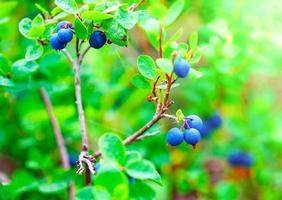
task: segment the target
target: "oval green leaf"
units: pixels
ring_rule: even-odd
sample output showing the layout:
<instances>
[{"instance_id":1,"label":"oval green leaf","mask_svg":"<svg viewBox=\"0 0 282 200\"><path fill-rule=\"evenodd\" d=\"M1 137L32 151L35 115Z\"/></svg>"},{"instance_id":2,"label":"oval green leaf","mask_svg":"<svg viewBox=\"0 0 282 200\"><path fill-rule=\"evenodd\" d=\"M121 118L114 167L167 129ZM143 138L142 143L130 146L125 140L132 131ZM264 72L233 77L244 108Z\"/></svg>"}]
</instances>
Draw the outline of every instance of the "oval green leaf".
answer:
<instances>
[{"instance_id":1,"label":"oval green leaf","mask_svg":"<svg viewBox=\"0 0 282 200\"><path fill-rule=\"evenodd\" d=\"M138 69L142 76L144 76L146 78L153 80L155 80L157 76L156 67L154 61L150 56L144 55L140 55L138 58L137 63Z\"/></svg>"}]
</instances>

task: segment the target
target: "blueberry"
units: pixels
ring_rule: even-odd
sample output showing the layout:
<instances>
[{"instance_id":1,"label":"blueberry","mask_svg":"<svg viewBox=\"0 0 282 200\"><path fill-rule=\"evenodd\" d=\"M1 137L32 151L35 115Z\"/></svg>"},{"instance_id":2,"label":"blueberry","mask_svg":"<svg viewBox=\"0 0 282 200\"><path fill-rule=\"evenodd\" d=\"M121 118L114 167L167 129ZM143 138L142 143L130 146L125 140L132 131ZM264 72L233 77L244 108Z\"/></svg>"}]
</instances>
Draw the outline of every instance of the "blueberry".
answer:
<instances>
[{"instance_id":1,"label":"blueberry","mask_svg":"<svg viewBox=\"0 0 282 200\"><path fill-rule=\"evenodd\" d=\"M211 128L215 129L219 128L222 124L222 120L221 116L217 113L215 113L210 117L208 118L207 122Z\"/></svg>"},{"instance_id":2,"label":"blueberry","mask_svg":"<svg viewBox=\"0 0 282 200\"><path fill-rule=\"evenodd\" d=\"M174 69L173 69L175 74L180 78L184 78L185 77L189 74L190 66L190 65L186 60L182 59L176 59L174 62Z\"/></svg>"},{"instance_id":3,"label":"blueberry","mask_svg":"<svg viewBox=\"0 0 282 200\"><path fill-rule=\"evenodd\" d=\"M70 28L71 29L72 28L72 24L70 22L66 21L62 21L58 23L56 29L56 30L58 33L60 29L66 29Z\"/></svg>"},{"instance_id":4,"label":"blueberry","mask_svg":"<svg viewBox=\"0 0 282 200\"><path fill-rule=\"evenodd\" d=\"M73 33L71 29L60 29L58 32L58 37L59 41L63 43L67 43L71 41L73 37Z\"/></svg>"},{"instance_id":5,"label":"blueberry","mask_svg":"<svg viewBox=\"0 0 282 200\"><path fill-rule=\"evenodd\" d=\"M203 122L203 125L201 129L199 130L201 135L201 138L206 138L210 136L212 131L212 129L208 123L207 122Z\"/></svg>"},{"instance_id":6,"label":"blueberry","mask_svg":"<svg viewBox=\"0 0 282 200\"><path fill-rule=\"evenodd\" d=\"M66 43L63 43L59 41L57 33L55 34L53 34L50 39L50 44L53 49L57 50L61 50L65 48L66 47Z\"/></svg>"},{"instance_id":7,"label":"blueberry","mask_svg":"<svg viewBox=\"0 0 282 200\"><path fill-rule=\"evenodd\" d=\"M201 140L201 136L199 131L198 130L194 128L190 128L190 129L185 130L184 135L184 140L187 141L185 142L194 146Z\"/></svg>"},{"instance_id":8,"label":"blueberry","mask_svg":"<svg viewBox=\"0 0 282 200\"><path fill-rule=\"evenodd\" d=\"M249 154L244 152L238 151L234 151L236 152L233 152L229 155L228 160L229 164L233 166L238 167L238 166L248 168L252 166L254 161L253 157Z\"/></svg>"},{"instance_id":9,"label":"blueberry","mask_svg":"<svg viewBox=\"0 0 282 200\"><path fill-rule=\"evenodd\" d=\"M201 118L196 115L189 115L189 116L185 118L187 123L188 124L184 123L184 128L186 129L190 128L194 128L198 130L201 130L202 129L203 123L201 119Z\"/></svg>"},{"instance_id":10,"label":"blueberry","mask_svg":"<svg viewBox=\"0 0 282 200\"><path fill-rule=\"evenodd\" d=\"M135 178L129 176L128 179L130 184L134 184L135 182Z\"/></svg>"},{"instance_id":11,"label":"blueberry","mask_svg":"<svg viewBox=\"0 0 282 200\"><path fill-rule=\"evenodd\" d=\"M96 172L100 169L101 165L99 161L98 164L97 162L94 166L94 168Z\"/></svg>"},{"instance_id":12,"label":"blueberry","mask_svg":"<svg viewBox=\"0 0 282 200\"><path fill-rule=\"evenodd\" d=\"M102 47L104 47L102 46L106 43L107 39L105 33L99 30L97 30L93 32L90 36L89 42L90 46L96 49L98 49Z\"/></svg>"},{"instance_id":13,"label":"blueberry","mask_svg":"<svg viewBox=\"0 0 282 200\"><path fill-rule=\"evenodd\" d=\"M181 144L183 142L184 136L182 132L179 128L173 128L169 130L166 137L167 143L173 146L175 146Z\"/></svg>"},{"instance_id":14,"label":"blueberry","mask_svg":"<svg viewBox=\"0 0 282 200\"><path fill-rule=\"evenodd\" d=\"M75 167L77 165L78 155L74 154L70 154L69 157L69 163L71 167Z\"/></svg>"}]
</instances>

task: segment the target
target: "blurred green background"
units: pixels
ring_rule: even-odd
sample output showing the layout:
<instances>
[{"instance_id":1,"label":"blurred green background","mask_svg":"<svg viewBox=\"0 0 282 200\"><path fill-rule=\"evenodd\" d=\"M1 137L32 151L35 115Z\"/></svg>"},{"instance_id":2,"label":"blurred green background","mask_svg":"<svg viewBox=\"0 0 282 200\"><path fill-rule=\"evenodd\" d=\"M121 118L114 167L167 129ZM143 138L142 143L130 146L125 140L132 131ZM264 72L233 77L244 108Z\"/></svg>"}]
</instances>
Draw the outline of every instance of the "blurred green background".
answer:
<instances>
[{"instance_id":1,"label":"blurred green background","mask_svg":"<svg viewBox=\"0 0 282 200\"><path fill-rule=\"evenodd\" d=\"M282 29L282 3L278 0L213 0L185 0L185 8L177 21L167 29L167 36L171 36L181 28L183 33L179 41L186 41L189 34L196 30L199 34L199 42L203 50L203 56L195 68L202 73L202 77L197 79L184 79L180 81L181 85L172 92L172 97L175 103L169 110L173 115L179 107L186 115L196 114L205 119L217 112L223 120L223 124L208 137L202 140L196 150L183 145L173 149L166 144L165 137L167 130L175 125L171 120L162 120L149 131L161 131L157 136L148 138L127 148L140 151L144 157L152 161L162 175L164 187L155 186L157 199L163 200L168 199L252 199L275 200L282 199L282 133L282 96L281 71ZM16 88L4 87L4 79L0 76L0 167L1 181L13 183L13 192L17 193L15 199L65 199L66 191L58 194L46 194L35 189L35 181L54 180L61 178L60 160L56 143L46 110L38 92L38 87L45 87L50 97L64 137L69 154L75 157L80 152L81 140L79 124L74 99L73 72L63 54L48 50L38 61L38 70L30 78L19 83ZM148 54L156 58L157 53L149 43L144 32L139 26L129 32L129 44L127 48L121 48L114 45L105 47L98 51L92 49L86 57L81 70L83 101L92 151L96 150L98 137L106 132L114 132L124 138L145 124L154 115L154 105L145 100L151 91L138 89L132 84L131 79L137 72L136 59L139 54ZM18 0L16 6L4 7L6 1L0 1L0 67L11 66L18 60L24 58L27 46L34 42L21 36L18 30L18 22L25 17L34 18L39 12L34 3L38 3L46 8L54 6L53 1L44 1ZM245 151L252 155L255 161L252 167L248 168L246 176L227 163L228 155L235 150ZM156 18L160 17L174 1L162 0L148 0L140 7L147 10ZM9 199L11 191L0 185L0 199ZM78 184L83 180L75 175L73 167L72 175ZM134 1L123 1L130 4Z\"/></svg>"}]
</instances>

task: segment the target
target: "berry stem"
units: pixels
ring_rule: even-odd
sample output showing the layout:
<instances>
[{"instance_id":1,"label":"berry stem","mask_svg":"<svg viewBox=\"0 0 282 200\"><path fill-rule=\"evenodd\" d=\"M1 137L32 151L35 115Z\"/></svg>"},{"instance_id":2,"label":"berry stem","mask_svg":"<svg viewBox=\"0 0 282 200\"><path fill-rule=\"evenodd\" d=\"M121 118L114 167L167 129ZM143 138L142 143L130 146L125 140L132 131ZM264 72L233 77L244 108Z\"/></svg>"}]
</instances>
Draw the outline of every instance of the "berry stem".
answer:
<instances>
[{"instance_id":1,"label":"berry stem","mask_svg":"<svg viewBox=\"0 0 282 200\"><path fill-rule=\"evenodd\" d=\"M136 11L138 7L142 5L145 1L146 0L140 0L136 5L132 7L132 10L133 12Z\"/></svg>"},{"instance_id":2,"label":"berry stem","mask_svg":"<svg viewBox=\"0 0 282 200\"><path fill-rule=\"evenodd\" d=\"M90 50L91 46L88 46L82 53L79 59L79 64L81 64L85 56L88 52Z\"/></svg>"},{"instance_id":3,"label":"berry stem","mask_svg":"<svg viewBox=\"0 0 282 200\"><path fill-rule=\"evenodd\" d=\"M67 171L70 169L69 159L67 151L65 146L63 137L60 129L59 124L53 110L53 107L50 99L45 89L44 88L40 88L39 91L41 97L46 108L51 124L53 128L54 134L60 154L61 163L63 168ZM70 200L74 200L74 186L73 182L71 182L68 189L69 199Z\"/></svg>"},{"instance_id":4,"label":"berry stem","mask_svg":"<svg viewBox=\"0 0 282 200\"><path fill-rule=\"evenodd\" d=\"M158 40L159 40L159 55L161 59L163 56L162 40L163 29L161 23L160 26L160 31L159 29L160 32Z\"/></svg>"}]
</instances>

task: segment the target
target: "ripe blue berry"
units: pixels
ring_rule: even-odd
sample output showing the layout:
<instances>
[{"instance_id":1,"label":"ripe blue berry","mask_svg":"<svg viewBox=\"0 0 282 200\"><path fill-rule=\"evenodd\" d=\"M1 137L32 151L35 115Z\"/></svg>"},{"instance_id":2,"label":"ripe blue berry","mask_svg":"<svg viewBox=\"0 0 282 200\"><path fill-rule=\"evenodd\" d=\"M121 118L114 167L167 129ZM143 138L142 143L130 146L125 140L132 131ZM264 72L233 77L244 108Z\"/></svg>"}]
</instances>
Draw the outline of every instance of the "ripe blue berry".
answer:
<instances>
[{"instance_id":1,"label":"ripe blue berry","mask_svg":"<svg viewBox=\"0 0 282 200\"><path fill-rule=\"evenodd\" d=\"M184 136L182 132L179 128L173 128L169 130L166 137L167 143L173 146L175 146L181 144L183 142Z\"/></svg>"},{"instance_id":2,"label":"ripe blue berry","mask_svg":"<svg viewBox=\"0 0 282 200\"><path fill-rule=\"evenodd\" d=\"M253 157L249 154L244 152L238 151L231 153L228 158L228 160L229 164L233 166L238 167L238 166L248 168L252 166L254 161Z\"/></svg>"},{"instance_id":3,"label":"ripe blue berry","mask_svg":"<svg viewBox=\"0 0 282 200\"><path fill-rule=\"evenodd\" d=\"M212 129L208 123L206 122L204 122L202 128L199 130L201 135L201 138L206 138L210 136L212 131Z\"/></svg>"},{"instance_id":4,"label":"ripe blue berry","mask_svg":"<svg viewBox=\"0 0 282 200\"><path fill-rule=\"evenodd\" d=\"M184 128L186 129L190 128L194 128L198 130L201 130L202 129L203 123L201 119L201 118L196 115L189 115L189 116L185 118L187 123L188 124L184 123Z\"/></svg>"},{"instance_id":5,"label":"ripe blue berry","mask_svg":"<svg viewBox=\"0 0 282 200\"><path fill-rule=\"evenodd\" d=\"M61 50L65 48L66 47L66 43L63 43L59 41L57 33L55 34L53 34L50 39L50 44L53 49L57 50Z\"/></svg>"},{"instance_id":6,"label":"ripe blue berry","mask_svg":"<svg viewBox=\"0 0 282 200\"><path fill-rule=\"evenodd\" d=\"M101 165L99 162L95 164L94 167L95 171L98 171L100 169Z\"/></svg>"},{"instance_id":7,"label":"ripe blue berry","mask_svg":"<svg viewBox=\"0 0 282 200\"><path fill-rule=\"evenodd\" d=\"M72 28L72 24L70 22L66 21L62 21L58 23L56 29L56 30L58 33L60 29L69 29L70 28L71 29Z\"/></svg>"},{"instance_id":8,"label":"ripe blue berry","mask_svg":"<svg viewBox=\"0 0 282 200\"><path fill-rule=\"evenodd\" d=\"M73 33L71 29L60 29L58 32L58 37L59 41L63 43L67 43L71 41L73 37Z\"/></svg>"},{"instance_id":9,"label":"ripe blue berry","mask_svg":"<svg viewBox=\"0 0 282 200\"><path fill-rule=\"evenodd\" d=\"M98 49L102 47L103 47L103 46L106 42L107 38L106 40L106 36L105 33L99 30L97 30L93 32L90 36L89 42L90 46L96 49Z\"/></svg>"},{"instance_id":10,"label":"ripe blue berry","mask_svg":"<svg viewBox=\"0 0 282 200\"><path fill-rule=\"evenodd\" d=\"M187 141L185 142L194 146L201 140L201 136L199 131L198 130L194 128L190 128L190 129L185 130L184 135L184 140Z\"/></svg>"},{"instance_id":11,"label":"ripe blue berry","mask_svg":"<svg viewBox=\"0 0 282 200\"><path fill-rule=\"evenodd\" d=\"M130 184L134 184L135 182L135 178L129 176L128 179Z\"/></svg>"},{"instance_id":12,"label":"ripe blue berry","mask_svg":"<svg viewBox=\"0 0 282 200\"><path fill-rule=\"evenodd\" d=\"M75 167L77 163L78 157L79 156L75 154L71 154L67 157L69 157L69 163L71 167Z\"/></svg>"},{"instance_id":13,"label":"ripe blue berry","mask_svg":"<svg viewBox=\"0 0 282 200\"><path fill-rule=\"evenodd\" d=\"M222 124L222 120L221 116L217 113L214 113L207 121L207 122L211 128L215 129L219 128Z\"/></svg>"},{"instance_id":14,"label":"ripe blue berry","mask_svg":"<svg viewBox=\"0 0 282 200\"><path fill-rule=\"evenodd\" d=\"M174 62L174 69L173 69L175 74L180 78L184 78L185 77L189 74L190 66L190 65L186 60L182 59L176 59Z\"/></svg>"}]
</instances>

